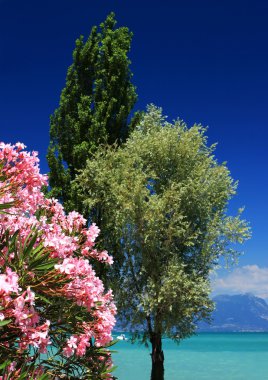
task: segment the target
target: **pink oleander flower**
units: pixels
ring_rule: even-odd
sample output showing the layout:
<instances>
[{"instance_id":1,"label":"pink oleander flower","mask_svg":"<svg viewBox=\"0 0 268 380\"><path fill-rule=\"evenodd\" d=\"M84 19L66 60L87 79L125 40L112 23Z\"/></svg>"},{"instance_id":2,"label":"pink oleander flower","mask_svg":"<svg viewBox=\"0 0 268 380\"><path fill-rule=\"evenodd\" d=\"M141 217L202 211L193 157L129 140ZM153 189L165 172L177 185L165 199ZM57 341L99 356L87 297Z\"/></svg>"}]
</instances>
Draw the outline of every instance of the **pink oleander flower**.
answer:
<instances>
[{"instance_id":1,"label":"pink oleander flower","mask_svg":"<svg viewBox=\"0 0 268 380\"><path fill-rule=\"evenodd\" d=\"M47 184L47 176L40 174L39 170L37 152L31 153L24 151L25 147L21 142L14 145L0 143L0 169L1 173L0 188L0 204L13 203L8 214L0 214L0 239L7 230L11 236L18 232L17 246L11 252L6 246L2 249L0 263L1 267L0 280L0 321L11 320L4 331L11 331L11 335L17 334L13 342L4 340L1 347L19 347L18 352L27 352L31 347L40 353L46 353L48 348L52 341L51 334L55 332L58 324L63 326L66 322L61 315L55 320L47 321L50 317L48 305L52 304L55 308L60 305L62 299L64 305L69 305L70 314L74 308L81 307L83 317L86 311L89 318L72 324L73 333L66 335L65 344L60 348L62 353L68 357L74 355L82 358L91 346L106 346L112 339L111 331L114 325L116 309L113 300L112 291L105 291L103 283L97 276L93 268L95 260L110 265L113 261L112 257L104 250L100 252L95 248L95 242L100 230L94 223L87 229L85 218L75 211L66 214L62 205L55 199L46 199L40 188ZM50 259L56 260L56 265L45 272L39 271L28 261L28 257L20 258L20 248L27 244L33 231L38 233L32 249L38 248L40 244ZM17 371L15 360L11 371ZM42 301L44 295L48 303ZM40 366L36 373L42 371Z\"/></svg>"},{"instance_id":2,"label":"pink oleander flower","mask_svg":"<svg viewBox=\"0 0 268 380\"><path fill-rule=\"evenodd\" d=\"M77 337L73 336L71 336L67 341L67 343L63 350L65 356L69 357L73 355L75 352L76 347L77 349Z\"/></svg>"},{"instance_id":3,"label":"pink oleander flower","mask_svg":"<svg viewBox=\"0 0 268 380\"><path fill-rule=\"evenodd\" d=\"M29 343L35 347L39 348L40 353L46 353L47 351L47 346L51 344L50 338L48 336L50 321L47 320L43 325L37 327L35 331L31 334L29 334Z\"/></svg>"},{"instance_id":4,"label":"pink oleander flower","mask_svg":"<svg viewBox=\"0 0 268 380\"><path fill-rule=\"evenodd\" d=\"M6 268L6 274L0 274L0 293L2 292L8 294L14 292L14 293L18 293L19 288L18 283L18 275L9 268Z\"/></svg>"}]
</instances>

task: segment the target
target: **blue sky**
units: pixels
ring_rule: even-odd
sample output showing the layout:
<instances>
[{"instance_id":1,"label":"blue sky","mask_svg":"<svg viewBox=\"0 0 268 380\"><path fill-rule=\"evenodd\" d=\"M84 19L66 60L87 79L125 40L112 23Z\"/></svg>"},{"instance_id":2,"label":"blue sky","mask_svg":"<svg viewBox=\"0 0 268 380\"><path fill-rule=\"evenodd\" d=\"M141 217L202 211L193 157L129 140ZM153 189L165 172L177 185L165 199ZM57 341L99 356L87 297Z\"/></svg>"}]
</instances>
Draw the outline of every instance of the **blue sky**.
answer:
<instances>
[{"instance_id":1,"label":"blue sky","mask_svg":"<svg viewBox=\"0 0 268 380\"><path fill-rule=\"evenodd\" d=\"M230 273L220 272L214 287L216 293L248 291L261 295L268 294L268 258L267 254L268 236L267 218L268 154L267 104L268 96L268 1L227 0L223 1L207 0L153 0L95 0L0 0L0 140L7 142L23 141L30 150L37 150L40 154L42 173L48 171L45 155L49 140L49 117L58 104L60 92L64 85L67 67L71 64L75 39L82 34L87 37L92 26L101 22L110 11L115 11L119 26L128 26L134 34L131 53L133 82L137 87L139 98L136 109L144 109L149 102L162 107L165 114L171 119L181 117L189 126L196 121L208 127L209 143L219 142L216 154L219 161L227 161L233 177L239 181L238 195L230 204L230 212L234 212L240 206L246 206L244 216L251 222L253 237L243 247L245 254L240 260L239 268Z\"/></svg>"}]
</instances>

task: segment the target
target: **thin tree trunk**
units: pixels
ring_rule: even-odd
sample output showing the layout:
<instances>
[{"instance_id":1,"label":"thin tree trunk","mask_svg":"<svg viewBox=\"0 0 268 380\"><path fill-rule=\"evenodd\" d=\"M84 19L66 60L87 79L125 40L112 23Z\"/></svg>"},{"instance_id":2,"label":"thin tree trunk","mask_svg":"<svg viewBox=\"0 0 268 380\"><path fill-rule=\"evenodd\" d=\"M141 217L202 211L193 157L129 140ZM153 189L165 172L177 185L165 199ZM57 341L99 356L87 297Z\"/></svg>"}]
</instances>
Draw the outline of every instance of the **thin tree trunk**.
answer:
<instances>
[{"instance_id":1,"label":"thin tree trunk","mask_svg":"<svg viewBox=\"0 0 268 380\"><path fill-rule=\"evenodd\" d=\"M152 354L151 352L152 363L151 380L164 380L164 354L162 348L162 338L160 333L155 333L153 332L150 339L152 347Z\"/></svg>"}]
</instances>

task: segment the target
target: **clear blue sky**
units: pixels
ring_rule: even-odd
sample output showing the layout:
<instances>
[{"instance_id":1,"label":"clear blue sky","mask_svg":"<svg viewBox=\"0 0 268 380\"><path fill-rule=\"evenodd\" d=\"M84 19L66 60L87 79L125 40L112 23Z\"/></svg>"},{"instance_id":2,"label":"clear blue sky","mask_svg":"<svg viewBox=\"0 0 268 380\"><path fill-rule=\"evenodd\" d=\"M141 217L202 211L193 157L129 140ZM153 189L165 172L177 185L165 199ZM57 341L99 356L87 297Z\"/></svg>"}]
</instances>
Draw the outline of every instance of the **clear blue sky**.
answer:
<instances>
[{"instance_id":1,"label":"clear blue sky","mask_svg":"<svg viewBox=\"0 0 268 380\"><path fill-rule=\"evenodd\" d=\"M262 276L264 280L256 285L268 290L268 227L267 223L268 207L267 197L268 177L267 165L268 151L267 107L268 93L268 1L226 0L222 1L208 0L134 0L24 0L0 0L0 140L7 142L23 141L30 150L37 150L40 154L42 172L48 171L45 155L49 140L49 117L58 104L60 93L64 85L67 67L71 64L75 39L82 34L87 37L92 26L103 21L110 11L115 11L119 26L127 26L134 34L131 53L133 80L140 98L135 108L144 109L147 104L152 102L161 107L170 119L180 117L190 125L197 121L208 127L209 143L218 142L216 155L220 161L227 161L233 177L239 180L238 194L229 207L233 213L240 206L246 205L245 217L251 222L254 237L244 245L245 254L240 261L240 269L232 273L235 290L235 282L246 283ZM255 290L244 286L245 290Z\"/></svg>"}]
</instances>

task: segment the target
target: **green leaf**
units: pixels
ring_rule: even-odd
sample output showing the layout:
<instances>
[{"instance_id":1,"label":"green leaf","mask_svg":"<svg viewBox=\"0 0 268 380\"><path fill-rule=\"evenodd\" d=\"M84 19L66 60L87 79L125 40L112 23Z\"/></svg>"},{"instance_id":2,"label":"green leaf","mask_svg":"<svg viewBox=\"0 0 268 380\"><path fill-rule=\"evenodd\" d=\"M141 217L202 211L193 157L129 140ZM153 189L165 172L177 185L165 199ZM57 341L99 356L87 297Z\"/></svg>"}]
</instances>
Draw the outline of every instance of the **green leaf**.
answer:
<instances>
[{"instance_id":1,"label":"green leaf","mask_svg":"<svg viewBox=\"0 0 268 380\"><path fill-rule=\"evenodd\" d=\"M30 233L25 240L23 248L23 253L24 257L30 256L31 253L38 236L38 233L34 232L36 233Z\"/></svg>"},{"instance_id":2,"label":"green leaf","mask_svg":"<svg viewBox=\"0 0 268 380\"><path fill-rule=\"evenodd\" d=\"M0 204L0 211L10 208L14 207L14 202L10 202L8 203Z\"/></svg>"},{"instance_id":3,"label":"green leaf","mask_svg":"<svg viewBox=\"0 0 268 380\"><path fill-rule=\"evenodd\" d=\"M36 293L36 298L38 299L39 298L45 302L46 303L51 305L54 303L49 300L49 299L42 295L38 293L37 295Z\"/></svg>"},{"instance_id":4,"label":"green leaf","mask_svg":"<svg viewBox=\"0 0 268 380\"><path fill-rule=\"evenodd\" d=\"M2 327L9 324L9 323L13 320L10 319L6 320L0 321L0 327Z\"/></svg>"},{"instance_id":5,"label":"green leaf","mask_svg":"<svg viewBox=\"0 0 268 380\"><path fill-rule=\"evenodd\" d=\"M0 365L0 370L5 369L11 362L11 360L7 359L9 360L7 360L1 364Z\"/></svg>"},{"instance_id":6,"label":"green leaf","mask_svg":"<svg viewBox=\"0 0 268 380\"><path fill-rule=\"evenodd\" d=\"M54 269L54 267L57 262L58 261L54 260L52 262L40 264L40 265L35 266L35 270L38 271L49 270Z\"/></svg>"}]
</instances>

